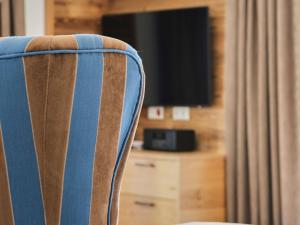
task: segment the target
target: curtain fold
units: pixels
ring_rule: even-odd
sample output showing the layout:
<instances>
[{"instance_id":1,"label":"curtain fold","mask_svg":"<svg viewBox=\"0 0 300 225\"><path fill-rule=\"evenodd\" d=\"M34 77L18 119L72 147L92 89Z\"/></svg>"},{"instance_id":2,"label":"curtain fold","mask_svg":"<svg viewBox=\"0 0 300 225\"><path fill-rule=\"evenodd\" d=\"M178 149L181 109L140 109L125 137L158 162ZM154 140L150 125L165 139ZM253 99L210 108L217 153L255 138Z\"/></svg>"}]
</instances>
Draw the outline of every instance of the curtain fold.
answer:
<instances>
[{"instance_id":1,"label":"curtain fold","mask_svg":"<svg viewBox=\"0 0 300 225\"><path fill-rule=\"evenodd\" d=\"M300 53L299 48L300 34L298 26L300 3L296 0L228 0L227 16L225 88L226 126L226 146L228 158L227 165L228 189L227 187L228 216L229 222L236 222L266 225L293 225L300 224L300 195L297 190L300 190L300 161L299 157L300 149L299 131L300 125L300 98L300 76L299 70Z\"/></svg>"},{"instance_id":2,"label":"curtain fold","mask_svg":"<svg viewBox=\"0 0 300 225\"><path fill-rule=\"evenodd\" d=\"M25 23L24 4L24 0L0 0L0 36L22 35L26 34L25 33Z\"/></svg>"}]
</instances>

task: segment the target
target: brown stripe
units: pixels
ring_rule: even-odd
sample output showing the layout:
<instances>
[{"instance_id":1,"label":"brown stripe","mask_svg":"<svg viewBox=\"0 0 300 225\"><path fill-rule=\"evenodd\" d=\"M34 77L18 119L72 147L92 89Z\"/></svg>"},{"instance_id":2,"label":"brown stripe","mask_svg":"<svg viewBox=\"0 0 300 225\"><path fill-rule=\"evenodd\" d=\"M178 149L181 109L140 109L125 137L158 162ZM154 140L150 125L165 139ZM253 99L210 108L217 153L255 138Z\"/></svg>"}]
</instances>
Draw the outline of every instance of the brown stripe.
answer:
<instances>
[{"instance_id":1,"label":"brown stripe","mask_svg":"<svg viewBox=\"0 0 300 225\"><path fill-rule=\"evenodd\" d=\"M112 200L111 219L111 224L109 225L118 225L119 211L119 199L121 184L122 179L124 171L124 169L134 138L137 125L137 120L134 125L134 129L132 133L130 134L128 142L126 144L122 158L122 159L120 162L120 163L115 181L113 196Z\"/></svg>"},{"instance_id":2,"label":"brown stripe","mask_svg":"<svg viewBox=\"0 0 300 225\"><path fill-rule=\"evenodd\" d=\"M9 187L8 174L4 151L4 146L3 142L1 124L0 127L0 224L7 225L14 225L13 213L11 201L11 196Z\"/></svg>"},{"instance_id":3,"label":"brown stripe","mask_svg":"<svg viewBox=\"0 0 300 225\"><path fill-rule=\"evenodd\" d=\"M25 74L29 103L35 143L38 158L41 180L46 220L48 225L58 225L60 220L62 194L63 188L63 180L69 132L76 73L77 63L77 54L60 54L58 55L41 55L28 57L24 57ZM61 45L46 37L33 39L27 47L27 51L46 50L52 47ZM74 37L69 36L68 45L75 49L77 48L77 43Z\"/></svg>"},{"instance_id":4,"label":"brown stripe","mask_svg":"<svg viewBox=\"0 0 300 225\"><path fill-rule=\"evenodd\" d=\"M39 51L50 50L50 46L52 38L51 36L43 36L41 37L36 37L31 40L28 44L28 45L25 50L27 52L35 51Z\"/></svg>"},{"instance_id":5,"label":"brown stripe","mask_svg":"<svg viewBox=\"0 0 300 225\"><path fill-rule=\"evenodd\" d=\"M53 50L67 50L78 49L78 46L77 46L75 37L72 35L61 35L57 36L45 36L37 37L33 39L29 43L29 44L26 49L26 52L36 51Z\"/></svg>"},{"instance_id":6,"label":"brown stripe","mask_svg":"<svg viewBox=\"0 0 300 225\"><path fill-rule=\"evenodd\" d=\"M90 221L90 225L107 225L107 215L111 182L118 149L123 103L125 92L126 61L126 57L125 55L110 53L106 53L104 56L104 68L100 114L98 129L99 129L97 140L94 165L93 182L92 199Z\"/></svg>"},{"instance_id":7,"label":"brown stripe","mask_svg":"<svg viewBox=\"0 0 300 225\"><path fill-rule=\"evenodd\" d=\"M108 49L112 49L125 50L127 49L127 45L126 43L122 41L117 39L104 36L101 36L103 43L104 48Z\"/></svg>"},{"instance_id":8,"label":"brown stripe","mask_svg":"<svg viewBox=\"0 0 300 225\"><path fill-rule=\"evenodd\" d=\"M60 35L56 36L53 36L53 39L51 47L52 47L52 50L67 50L65 49L72 50L76 50L78 49L77 42L75 36L71 35Z\"/></svg>"},{"instance_id":9,"label":"brown stripe","mask_svg":"<svg viewBox=\"0 0 300 225\"><path fill-rule=\"evenodd\" d=\"M135 119L134 124L132 129L128 140L125 146L124 152L119 166L115 180L115 184L112 201L111 220L111 224L109 225L116 225L118 224L119 202L119 197L122 179L126 162L133 142L138 124L139 118L141 112L144 95L145 86L144 79L144 73L140 76L142 76L141 98L139 100L139 105L137 111L137 116Z\"/></svg>"}]
</instances>

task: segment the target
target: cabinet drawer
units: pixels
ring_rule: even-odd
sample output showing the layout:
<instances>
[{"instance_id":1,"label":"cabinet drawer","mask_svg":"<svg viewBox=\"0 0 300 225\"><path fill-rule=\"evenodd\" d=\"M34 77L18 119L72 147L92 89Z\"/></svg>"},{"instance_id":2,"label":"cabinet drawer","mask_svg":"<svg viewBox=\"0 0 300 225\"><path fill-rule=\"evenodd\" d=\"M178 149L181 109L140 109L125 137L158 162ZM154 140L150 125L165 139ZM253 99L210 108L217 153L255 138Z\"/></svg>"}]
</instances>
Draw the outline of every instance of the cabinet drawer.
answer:
<instances>
[{"instance_id":1,"label":"cabinet drawer","mask_svg":"<svg viewBox=\"0 0 300 225\"><path fill-rule=\"evenodd\" d=\"M176 214L177 213L176 208L176 202L172 200L161 199L131 195L127 194L122 194L120 201L120 225L173 225L178 222Z\"/></svg>"},{"instance_id":2,"label":"cabinet drawer","mask_svg":"<svg viewBox=\"0 0 300 225\"><path fill-rule=\"evenodd\" d=\"M175 160L161 160L152 158L148 158L130 157L127 163L125 171L125 176L123 180L122 192L134 194L151 197L158 197L171 199L175 199L178 197L179 179L179 161Z\"/></svg>"}]
</instances>

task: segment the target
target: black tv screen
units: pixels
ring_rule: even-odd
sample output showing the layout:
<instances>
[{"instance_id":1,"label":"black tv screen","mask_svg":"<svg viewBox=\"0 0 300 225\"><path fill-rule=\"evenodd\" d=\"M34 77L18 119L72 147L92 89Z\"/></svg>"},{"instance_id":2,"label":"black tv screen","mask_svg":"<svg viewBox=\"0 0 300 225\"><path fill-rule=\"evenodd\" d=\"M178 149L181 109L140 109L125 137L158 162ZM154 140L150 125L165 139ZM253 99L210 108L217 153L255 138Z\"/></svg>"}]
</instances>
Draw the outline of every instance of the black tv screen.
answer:
<instances>
[{"instance_id":1,"label":"black tv screen","mask_svg":"<svg viewBox=\"0 0 300 225\"><path fill-rule=\"evenodd\" d=\"M146 87L144 105L149 106L161 105L180 106L208 106L212 101L212 94L210 44L210 35L209 12L208 8L195 8L191 9L176 10L140 13L104 16L102 20L102 31L103 35L114 37L123 40L136 48L142 58L146 75Z\"/></svg>"}]
</instances>

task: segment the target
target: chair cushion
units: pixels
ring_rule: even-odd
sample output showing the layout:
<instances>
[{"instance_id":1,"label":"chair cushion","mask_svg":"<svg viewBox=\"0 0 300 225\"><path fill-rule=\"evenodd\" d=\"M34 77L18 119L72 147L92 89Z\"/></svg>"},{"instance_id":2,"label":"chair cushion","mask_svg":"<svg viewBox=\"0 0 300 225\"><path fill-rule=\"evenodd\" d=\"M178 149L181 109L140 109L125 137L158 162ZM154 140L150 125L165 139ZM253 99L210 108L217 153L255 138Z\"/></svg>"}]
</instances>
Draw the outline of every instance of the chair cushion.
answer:
<instances>
[{"instance_id":1,"label":"chair cushion","mask_svg":"<svg viewBox=\"0 0 300 225\"><path fill-rule=\"evenodd\" d=\"M18 37L0 38L0 224L13 225L106 225L117 224L119 189L125 161L132 142L143 98L144 84L144 76L141 61L135 50L122 41L97 35L66 35L64 36Z\"/></svg>"}]
</instances>

